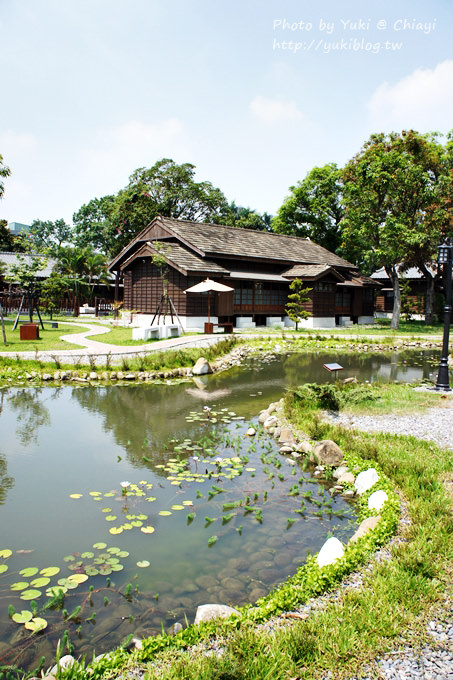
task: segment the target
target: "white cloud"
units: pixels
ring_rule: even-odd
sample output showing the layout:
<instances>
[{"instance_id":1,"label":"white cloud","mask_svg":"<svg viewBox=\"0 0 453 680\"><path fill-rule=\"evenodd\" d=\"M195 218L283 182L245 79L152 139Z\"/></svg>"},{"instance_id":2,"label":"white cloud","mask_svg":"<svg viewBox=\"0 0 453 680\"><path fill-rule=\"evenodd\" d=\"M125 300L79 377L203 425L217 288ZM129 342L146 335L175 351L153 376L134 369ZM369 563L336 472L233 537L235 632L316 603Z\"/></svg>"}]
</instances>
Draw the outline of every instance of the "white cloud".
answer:
<instances>
[{"instance_id":1,"label":"white cloud","mask_svg":"<svg viewBox=\"0 0 453 680\"><path fill-rule=\"evenodd\" d=\"M252 101L249 106L250 111L258 118L262 121L268 124L273 124L288 121L301 121L304 117L297 107L297 103L272 99L261 96L256 96Z\"/></svg>"},{"instance_id":2,"label":"white cloud","mask_svg":"<svg viewBox=\"0 0 453 680\"><path fill-rule=\"evenodd\" d=\"M392 85L386 82L379 86L372 95L367 105L370 115L372 125L386 131L414 128L421 132L437 131L446 132L453 127L451 113L453 106L453 60L447 60L437 65L434 69L424 68L418 68L411 74Z\"/></svg>"}]
</instances>

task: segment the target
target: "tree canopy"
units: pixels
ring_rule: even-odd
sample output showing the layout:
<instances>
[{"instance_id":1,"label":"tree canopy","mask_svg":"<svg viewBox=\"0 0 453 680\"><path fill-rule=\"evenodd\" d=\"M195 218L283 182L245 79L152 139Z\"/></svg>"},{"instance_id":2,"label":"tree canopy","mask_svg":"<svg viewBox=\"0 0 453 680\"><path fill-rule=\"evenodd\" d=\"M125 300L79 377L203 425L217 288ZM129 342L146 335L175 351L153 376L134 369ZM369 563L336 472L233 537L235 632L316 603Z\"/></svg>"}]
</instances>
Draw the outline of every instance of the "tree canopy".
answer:
<instances>
[{"instance_id":1,"label":"tree canopy","mask_svg":"<svg viewBox=\"0 0 453 680\"><path fill-rule=\"evenodd\" d=\"M194 178L195 174L195 166L189 163L179 165L170 159L161 159L150 168L137 168L130 177L128 185L115 196L106 196L100 199L95 199L83 206L73 217L75 226L76 242L80 245L91 245L102 248L111 256L115 255L153 219L158 215L180 219L204 222L216 222L219 217L227 212L229 206L223 193L209 182L196 182Z\"/></svg>"},{"instance_id":2,"label":"tree canopy","mask_svg":"<svg viewBox=\"0 0 453 680\"><path fill-rule=\"evenodd\" d=\"M372 135L360 151L343 169L345 217L342 222L342 237L346 246L354 255L355 261L365 270L371 271L383 266L392 282L394 293L394 307L391 328L398 328L401 303L397 268L401 263L412 264L425 263L432 258L440 237L436 205L441 199L439 193L439 178L445 170L444 151L434 135L422 135L414 131L398 133Z\"/></svg>"},{"instance_id":3,"label":"tree canopy","mask_svg":"<svg viewBox=\"0 0 453 680\"><path fill-rule=\"evenodd\" d=\"M334 162L320 167L315 167L307 174L305 178L290 188L290 195L286 197L276 216L272 221L272 228L274 232L304 237L308 237L332 252L337 252L341 244L340 226L344 213L342 198L343 189L341 171Z\"/></svg>"}]
</instances>

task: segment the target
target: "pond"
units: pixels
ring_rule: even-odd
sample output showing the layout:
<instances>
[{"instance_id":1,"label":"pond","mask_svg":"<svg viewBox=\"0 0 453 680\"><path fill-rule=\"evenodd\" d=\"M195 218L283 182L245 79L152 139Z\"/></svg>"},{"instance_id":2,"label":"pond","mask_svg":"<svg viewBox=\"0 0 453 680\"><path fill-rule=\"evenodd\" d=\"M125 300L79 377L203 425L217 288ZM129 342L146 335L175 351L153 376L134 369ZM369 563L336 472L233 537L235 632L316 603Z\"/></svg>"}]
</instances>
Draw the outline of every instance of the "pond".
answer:
<instances>
[{"instance_id":1,"label":"pond","mask_svg":"<svg viewBox=\"0 0 453 680\"><path fill-rule=\"evenodd\" d=\"M192 621L197 605L213 602L237 605L255 601L296 570L309 554L317 552L331 532L345 542L354 531L354 506L328 492L329 483L319 483L301 459L289 461L278 453L278 444L256 424L259 411L280 398L286 386L333 379L322 364L335 361L343 365L342 378L354 375L366 380L413 380L428 377L434 366L429 356L420 353L371 356L320 353L254 360L223 373L183 383L101 387L15 388L0 390L0 521L0 663L34 669L43 655L49 665L55 655L57 641L67 633L75 655L106 652L131 635L156 635L176 622ZM255 437L244 435L251 424L258 429Z\"/></svg>"}]
</instances>

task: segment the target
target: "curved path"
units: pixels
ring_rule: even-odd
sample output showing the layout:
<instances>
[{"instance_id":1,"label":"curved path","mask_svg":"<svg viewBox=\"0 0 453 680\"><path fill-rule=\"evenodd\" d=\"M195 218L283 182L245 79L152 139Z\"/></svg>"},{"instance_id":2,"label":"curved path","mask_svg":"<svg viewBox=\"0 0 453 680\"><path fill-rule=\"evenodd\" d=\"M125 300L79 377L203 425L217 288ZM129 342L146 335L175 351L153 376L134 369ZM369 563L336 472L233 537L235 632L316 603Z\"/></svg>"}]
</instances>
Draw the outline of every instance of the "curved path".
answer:
<instances>
[{"instance_id":1,"label":"curved path","mask_svg":"<svg viewBox=\"0 0 453 680\"><path fill-rule=\"evenodd\" d=\"M60 336L61 340L73 344L82 346L75 349L57 349L53 350L14 352L0 352L0 356L7 357L15 356L25 359L33 359L45 362L50 362L56 359L63 363L91 363L94 357L95 363L101 365L107 362L112 364L120 363L122 359L132 358L141 354L146 354L162 350L186 347L204 347L209 346L225 338L225 334L219 334L199 336L185 336L163 340L155 341L141 345L123 346L110 344L93 340L92 336L109 333L111 328L104 328L97 325L86 323L58 322L72 327L76 325L87 330Z\"/></svg>"}]
</instances>

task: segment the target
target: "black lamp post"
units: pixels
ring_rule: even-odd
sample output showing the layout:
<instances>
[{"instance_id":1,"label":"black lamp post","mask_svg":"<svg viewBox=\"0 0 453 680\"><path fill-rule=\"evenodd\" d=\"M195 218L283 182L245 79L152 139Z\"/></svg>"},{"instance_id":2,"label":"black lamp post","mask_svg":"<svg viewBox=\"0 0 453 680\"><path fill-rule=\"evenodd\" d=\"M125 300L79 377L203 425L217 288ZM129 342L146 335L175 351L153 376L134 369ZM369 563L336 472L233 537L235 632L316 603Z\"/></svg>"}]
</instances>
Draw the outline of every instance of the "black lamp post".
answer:
<instances>
[{"instance_id":1,"label":"black lamp post","mask_svg":"<svg viewBox=\"0 0 453 680\"><path fill-rule=\"evenodd\" d=\"M443 266L444 280L446 291L446 301L444 309L444 329L442 355L439 367L437 382L435 388L436 390L451 391L450 385L448 364L449 350L449 342L450 324L452 308L451 303L453 246L447 238L444 243L438 247L438 263Z\"/></svg>"}]
</instances>

